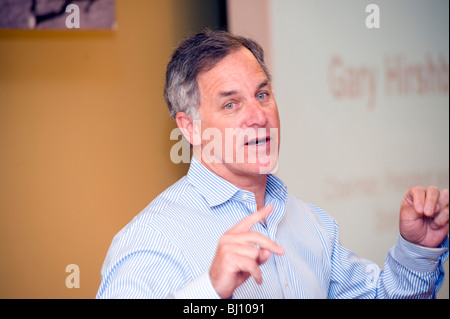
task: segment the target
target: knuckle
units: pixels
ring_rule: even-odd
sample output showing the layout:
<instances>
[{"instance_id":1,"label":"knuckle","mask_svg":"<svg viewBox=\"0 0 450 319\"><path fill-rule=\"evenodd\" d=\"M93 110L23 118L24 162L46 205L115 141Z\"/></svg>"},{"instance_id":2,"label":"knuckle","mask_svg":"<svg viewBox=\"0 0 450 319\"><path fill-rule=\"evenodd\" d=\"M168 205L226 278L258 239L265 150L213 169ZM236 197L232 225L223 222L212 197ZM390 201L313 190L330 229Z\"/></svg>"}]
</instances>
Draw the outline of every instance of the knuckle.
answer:
<instances>
[{"instance_id":1,"label":"knuckle","mask_svg":"<svg viewBox=\"0 0 450 319\"><path fill-rule=\"evenodd\" d=\"M255 260L251 259L246 259L245 264L245 268L249 271L253 271L259 269L259 266Z\"/></svg>"},{"instance_id":2,"label":"knuckle","mask_svg":"<svg viewBox=\"0 0 450 319\"><path fill-rule=\"evenodd\" d=\"M234 257L233 257L231 252L229 251L225 251L222 256L222 259L225 265L231 265L233 263L234 259Z\"/></svg>"},{"instance_id":3,"label":"knuckle","mask_svg":"<svg viewBox=\"0 0 450 319\"><path fill-rule=\"evenodd\" d=\"M424 192L425 191L424 187L420 186L415 186L411 188L411 191L414 193Z\"/></svg>"},{"instance_id":4,"label":"knuckle","mask_svg":"<svg viewBox=\"0 0 450 319\"><path fill-rule=\"evenodd\" d=\"M447 205L444 209L443 207L443 211L442 209L443 214L447 216L448 218L449 212L449 206Z\"/></svg>"},{"instance_id":5,"label":"knuckle","mask_svg":"<svg viewBox=\"0 0 450 319\"><path fill-rule=\"evenodd\" d=\"M252 234L252 238L256 240L265 240L267 237L256 231L252 231L251 234Z\"/></svg>"},{"instance_id":6,"label":"knuckle","mask_svg":"<svg viewBox=\"0 0 450 319\"><path fill-rule=\"evenodd\" d=\"M219 238L219 245L222 245L230 243L232 240L233 236L232 234L227 232L228 233L226 233Z\"/></svg>"},{"instance_id":7,"label":"knuckle","mask_svg":"<svg viewBox=\"0 0 450 319\"><path fill-rule=\"evenodd\" d=\"M259 257L260 253L260 249L259 249L256 247L251 247L250 249L251 259L253 260L257 260Z\"/></svg>"}]
</instances>

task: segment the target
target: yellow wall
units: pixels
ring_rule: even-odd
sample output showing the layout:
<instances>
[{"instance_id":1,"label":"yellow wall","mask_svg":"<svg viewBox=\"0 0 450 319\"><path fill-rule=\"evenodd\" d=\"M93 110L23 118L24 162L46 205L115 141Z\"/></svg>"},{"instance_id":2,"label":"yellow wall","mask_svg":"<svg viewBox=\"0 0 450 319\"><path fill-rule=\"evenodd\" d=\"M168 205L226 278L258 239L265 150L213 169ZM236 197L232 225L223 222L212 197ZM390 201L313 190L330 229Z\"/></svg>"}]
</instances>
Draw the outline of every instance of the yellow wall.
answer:
<instances>
[{"instance_id":1,"label":"yellow wall","mask_svg":"<svg viewBox=\"0 0 450 319\"><path fill-rule=\"evenodd\" d=\"M114 31L0 31L0 298L94 298L100 282L100 269L113 236L156 196L185 173L187 167L171 164L169 156L170 147L176 142L169 140L169 133L176 126L169 116L163 97L165 67L177 42L185 36L206 26L215 26L218 22L218 3L208 0L116 0L118 29ZM67 264L77 264L80 269L80 288L67 289L64 281L68 275L65 271Z\"/></svg>"}]
</instances>

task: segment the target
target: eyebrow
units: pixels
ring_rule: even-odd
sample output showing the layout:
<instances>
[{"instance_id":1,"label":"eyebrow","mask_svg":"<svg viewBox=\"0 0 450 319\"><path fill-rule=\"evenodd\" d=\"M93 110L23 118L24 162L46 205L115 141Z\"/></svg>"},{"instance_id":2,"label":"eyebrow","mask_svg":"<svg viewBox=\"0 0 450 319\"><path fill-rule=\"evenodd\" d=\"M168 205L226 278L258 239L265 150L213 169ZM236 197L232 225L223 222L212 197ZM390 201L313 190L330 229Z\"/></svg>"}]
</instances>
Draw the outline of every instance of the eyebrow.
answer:
<instances>
[{"instance_id":1,"label":"eyebrow","mask_svg":"<svg viewBox=\"0 0 450 319\"><path fill-rule=\"evenodd\" d=\"M224 91L220 92L218 97L221 98L227 97L235 95L239 93L240 92L236 90L233 90L229 91ZM269 82L267 79L266 79L258 85L257 89L256 89L257 91L266 86L268 86Z\"/></svg>"},{"instance_id":2,"label":"eyebrow","mask_svg":"<svg viewBox=\"0 0 450 319\"><path fill-rule=\"evenodd\" d=\"M230 91L224 91L220 92L219 97L220 98L228 97L234 95L238 94L238 91L234 90Z\"/></svg>"}]
</instances>

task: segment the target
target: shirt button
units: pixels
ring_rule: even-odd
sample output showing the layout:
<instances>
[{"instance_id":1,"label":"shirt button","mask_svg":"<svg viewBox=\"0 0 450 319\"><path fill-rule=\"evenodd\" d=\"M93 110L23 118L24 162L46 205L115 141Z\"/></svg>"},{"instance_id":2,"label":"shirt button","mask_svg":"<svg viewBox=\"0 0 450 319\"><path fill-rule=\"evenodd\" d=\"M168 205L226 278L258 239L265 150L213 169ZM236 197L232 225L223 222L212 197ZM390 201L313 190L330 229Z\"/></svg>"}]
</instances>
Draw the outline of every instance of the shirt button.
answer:
<instances>
[{"instance_id":1,"label":"shirt button","mask_svg":"<svg viewBox=\"0 0 450 319\"><path fill-rule=\"evenodd\" d=\"M248 195L247 194L243 194L242 197L243 200L247 200L248 199Z\"/></svg>"},{"instance_id":2,"label":"shirt button","mask_svg":"<svg viewBox=\"0 0 450 319\"><path fill-rule=\"evenodd\" d=\"M436 260L430 259L428 260L430 264L435 264L436 262Z\"/></svg>"},{"instance_id":3,"label":"shirt button","mask_svg":"<svg viewBox=\"0 0 450 319\"><path fill-rule=\"evenodd\" d=\"M284 282L284 283L287 288L288 284L287 280L284 281Z\"/></svg>"}]
</instances>

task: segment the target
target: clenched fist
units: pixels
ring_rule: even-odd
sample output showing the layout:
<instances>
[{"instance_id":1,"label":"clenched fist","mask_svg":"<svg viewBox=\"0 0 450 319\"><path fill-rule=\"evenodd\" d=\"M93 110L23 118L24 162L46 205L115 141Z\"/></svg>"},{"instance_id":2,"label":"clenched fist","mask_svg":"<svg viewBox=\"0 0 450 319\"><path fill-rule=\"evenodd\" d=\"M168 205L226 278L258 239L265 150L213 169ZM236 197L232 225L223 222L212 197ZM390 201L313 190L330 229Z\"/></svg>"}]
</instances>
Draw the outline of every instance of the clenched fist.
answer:
<instances>
[{"instance_id":1,"label":"clenched fist","mask_svg":"<svg viewBox=\"0 0 450 319\"><path fill-rule=\"evenodd\" d=\"M445 189L441 191L435 186L431 186L426 189L417 186L409 189L406 194L402 203L400 213L400 233L404 239L412 243L427 247L433 248L438 247L449 233L449 190Z\"/></svg>"}]
</instances>

